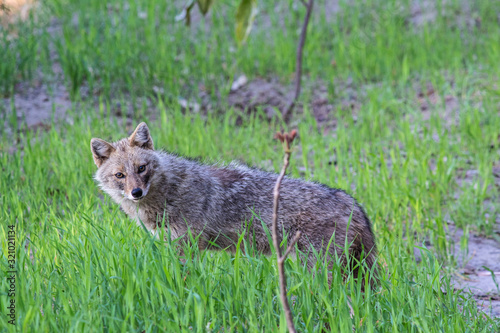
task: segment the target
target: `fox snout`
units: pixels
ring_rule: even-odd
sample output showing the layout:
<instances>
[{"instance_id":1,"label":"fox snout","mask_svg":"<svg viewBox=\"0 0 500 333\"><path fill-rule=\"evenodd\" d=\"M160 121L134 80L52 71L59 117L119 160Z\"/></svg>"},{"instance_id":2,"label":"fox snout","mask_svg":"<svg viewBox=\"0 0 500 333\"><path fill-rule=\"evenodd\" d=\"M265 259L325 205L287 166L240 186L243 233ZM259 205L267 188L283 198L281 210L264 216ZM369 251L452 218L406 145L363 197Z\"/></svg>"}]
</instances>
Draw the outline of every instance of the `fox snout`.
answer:
<instances>
[{"instance_id":1,"label":"fox snout","mask_svg":"<svg viewBox=\"0 0 500 333\"><path fill-rule=\"evenodd\" d=\"M143 183L134 182L130 181L125 187L124 196L128 198L129 200L136 201L143 199L148 193L149 188L149 184Z\"/></svg>"},{"instance_id":2,"label":"fox snout","mask_svg":"<svg viewBox=\"0 0 500 333\"><path fill-rule=\"evenodd\" d=\"M141 198L143 194L143 192L141 188L134 188L131 192L132 196L136 199Z\"/></svg>"}]
</instances>

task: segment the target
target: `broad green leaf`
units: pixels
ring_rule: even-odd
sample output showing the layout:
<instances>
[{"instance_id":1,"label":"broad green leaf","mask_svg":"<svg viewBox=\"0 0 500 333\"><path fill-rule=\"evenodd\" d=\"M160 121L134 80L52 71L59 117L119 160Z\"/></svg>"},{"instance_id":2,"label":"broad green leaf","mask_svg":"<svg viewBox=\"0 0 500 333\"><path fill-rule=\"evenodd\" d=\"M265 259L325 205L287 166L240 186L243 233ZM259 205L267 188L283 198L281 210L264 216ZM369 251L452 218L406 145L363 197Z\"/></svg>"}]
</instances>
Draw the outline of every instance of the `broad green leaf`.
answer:
<instances>
[{"instance_id":1,"label":"broad green leaf","mask_svg":"<svg viewBox=\"0 0 500 333\"><path fill-rule=\"evenodd\" d=\"M244 42L248 36L251 30L253 22L257 13L257 0L242 0L238 8L236 15L236 23L235 30L236 38L239 44Z\"/></svg>"},{"instance_id":2,"label":"broad green leaf","mask_svg":"<svg viewBox=\"0 0 500 333\"><path fill-rule=\"evenodd\" d=\"M213 3L213 0L197 0L198 6L202 14L204 15L206 14Z\"/></svg>"}]
</instances>

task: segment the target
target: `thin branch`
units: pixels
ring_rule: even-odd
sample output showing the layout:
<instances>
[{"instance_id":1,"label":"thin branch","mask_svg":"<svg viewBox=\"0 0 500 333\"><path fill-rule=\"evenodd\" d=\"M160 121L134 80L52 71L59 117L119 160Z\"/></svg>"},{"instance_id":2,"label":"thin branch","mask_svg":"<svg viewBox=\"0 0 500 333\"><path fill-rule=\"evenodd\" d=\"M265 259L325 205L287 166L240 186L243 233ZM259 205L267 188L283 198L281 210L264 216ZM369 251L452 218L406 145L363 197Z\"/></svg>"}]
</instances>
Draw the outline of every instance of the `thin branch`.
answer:
<instances>
[{"instance_id":1,"label":"thin branch","mask_svg":"<svg viewBox=\"0 0 500 333\"><path fill-rule=\"evenodd\" d=\"M311 14L313 8L314 0L310 0L306 5L305 0L300 0L306 7L306 15L304 19L299 42L297 49L296 58L295 90L294 97L288 106L283 112L282 115L285 122L288 122L289 118L296 103L299 97L301 89L302 64L303 60L303 49L305 44L307 33L307 29L309 22Z\"/></svg>"},{"instance_id":2,"label":"thin branch","mask_svg":"<svg viewBox=\"0 0 500 333\"><path fill-rule=\"evenodd\" d=\"M294 129L291 133L277 133L276 138L280 140L283 144L285 152L283 167L276 182L273 193L273 205L272 228L272 237L274 246L276 251L280 284L280 296L282 303L289 332L294 333L296 332L293 321L292 313L288 301L286 287L287 285L286 280L286 276L284 268L284 262L287 256L300 236L300 230L296 235L290 244L290 245L283 256L281 256L280 242L277 229L277 225L279 202L280 187L289 163L291 153L290 144L294 139L297 133Z\"/></svg>"},{"instance_id":3,"label":"thin branch","mask_svg":"<svg viewBox=\"0 0 500 333\"><path fill-rule=\"evenodd\" d=\"M300 1L306 8L308 5L305 0L300 0Z\"/></svg>"}]
</instances>

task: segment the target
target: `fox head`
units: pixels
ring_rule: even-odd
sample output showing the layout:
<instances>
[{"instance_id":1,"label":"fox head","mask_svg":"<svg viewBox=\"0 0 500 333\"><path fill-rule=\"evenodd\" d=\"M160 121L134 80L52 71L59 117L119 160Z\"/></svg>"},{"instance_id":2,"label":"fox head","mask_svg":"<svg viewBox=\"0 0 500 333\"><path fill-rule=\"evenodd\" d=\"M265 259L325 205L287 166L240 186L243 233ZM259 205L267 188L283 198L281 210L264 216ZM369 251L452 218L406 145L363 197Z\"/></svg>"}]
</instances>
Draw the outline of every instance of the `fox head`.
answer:
<instances>
[{"instance_id":1,"label":"fox head","mask_svg":"<svg viewBox=\"0 0 500 333\"><path fill-rule=\"evenodd\" d=\"M113 143L109 143L101 139L95 138L92 139L90 145L94 161L98 168L95 178L100 184L101 188L116 200L126 199L134 202L138 202L146 197L159 162L157 157L153 149L153 142L147 125L144 123L139 124L130 137Z\"/></svg>"}]
</instances>

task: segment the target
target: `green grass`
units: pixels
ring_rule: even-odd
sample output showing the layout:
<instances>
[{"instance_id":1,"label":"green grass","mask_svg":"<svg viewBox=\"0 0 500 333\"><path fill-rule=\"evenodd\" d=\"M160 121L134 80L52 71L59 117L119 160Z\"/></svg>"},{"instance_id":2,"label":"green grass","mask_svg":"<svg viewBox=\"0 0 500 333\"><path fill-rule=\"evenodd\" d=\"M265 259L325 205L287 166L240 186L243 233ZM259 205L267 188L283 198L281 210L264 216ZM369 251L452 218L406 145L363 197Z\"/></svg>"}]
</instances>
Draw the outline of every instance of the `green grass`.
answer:
<instances>
[{"instance_id":1,"label":"green grass","mask_svg":"<svg viewBox=\"0 0 500 333\"><path fill-rule=\"evenodd\" d=\"M105 3L98 0L72 1L47 1L35 23L25 24L19 29L20 38L2 44L7 51L0 56L3 91L8 91L19 78L32 77L36 64L48 73L52 72L50 64L56 59L61 64L68 87L75 94L84 83L97 92L107 96L112 93L127 92L135 96L154 94L153 86L163 87L168 98L186 97L195 98L199 84L215 97L217 92L227 93L229 80L236 74L242 72L251 77L273 73L288 81L295 65L294 54L304 11L301 5L297 10L289 9L294 1L261 3L259 20L246 46L238 49L233 35L235 4L231 1L218 1L206 19L186 27L173 19L181 10L163 1L109 1ZM304 70L313 79L326 80L333 92L336 86L335 81L351 77L356 83L384 81L391 85L407 84L413 78L440 78L444 73L461 81L464 71L479 71L498 81L500 46L497 14L500 10L499 2L485 0L471 3L468 9L457 1L436 4L438 14L435 22L416 27L409 23L411 10L410 2L371 0L363 3L349 4L341 0L339 12L326 18L323 1L318 1L309 32L305 52ZM274 15L274 6L280 6L282 15ZM47 29L58 32L50 35Z\"/></svg>"},{"instance_id":2,"label":"green grass","mask_svg":"<svg viewBox=\"0 0 500 333\"><path fill-rule=\"evenodd\" d=\"M94 170L88 143L92 136L119 139L123 127L105 120L83 118L70 127L35 136L31 131L22 136L25 149L12 154L2 153L3 178L1 196L7 222L17 224L18 256L18 327L23 330L101 331L184 330L205 331L207 325L215 331L234 329L240 331L278 331L285 326L277 294L277 272L273 259L253 253L238 253L195 252L193 260L180 265L174 246L152 241L148 234L136 226L106 197L103 202L91 176ZM290 171L297 177L304 160L315 174L314 179L336 186L347 188L352 184L365 184L365 190L356 190L356 196L363 202L373 221L383 264L381 291L363 296L354 283L344 285L336 271L331 291L323 272L313 276L298 262L288 262L290 294L297 297L293 308L297 325L303 331L321 331L327 322L333 330L350 331L353 325L364 331L464 331L489 331L498 324L478 313L473 299L454 291L448 284L448 277L441 277L441 264L431 252L425 251L423 263L416 265L412 252L418 241L407 234L417 231L430 235L434 245L445 246L442 206L435 203L436 198L446 199L446 172L427 173L420 163L404 162L400 148L387 146L388 154L383 150L384 135L372 139L371 144L363 142L363 121L339 130L339 139L324 137L316 132L311 119L306 119L299 128L304 159L297 155ZM185 117L178 111L162 110L160 120L150 124L156 144L180 153L215 160L237 158L256 164L269 159L279 168L280 148L270 137L273 127L254 119L237 129L230 114L224 120ZM406 136L413 147L404 150L422 159L422 163L428 163L425 156L440 155L440 148L426 152L426 139L417 141L410 131ZM355 316L351 321L345 296L353 298ZM326 164L334 149L337 153L337 166ZM385 162L391 155L395 167L388 169ZM441 185L427 188L419 179ZM6 237L6 228L2 226L2 242ZM406 144L403 131L398 139ZM362 159L367 163L354 163Z\"/></svg>"},{"instance_id":3,"label":"green grass","mask_svg":"<svg viewBox=\"0 0 500 333\"><path fill-rule=\"evenodd\" d=\"M0 123L15 131L1 129L0 140L0 220L0 241L2 245L0 296L1 310L7 306L7 224L17 225L17 330L25 332L176 331L286 331L278 295L277 272L274 258L251 253L198 252L192 249L193 259L181 265L174 244L161 244L131 222L97 187L91 176L95 170L89 147L90 138L119 139L127 134L124 120L111 115L110 101L130 102L153 96L153 111L138 103L133 112L134 124L147 120L157 147L210 161L237 159L276 172L281 166L282 148L271 138L281 122L270 123L231 111L204 116L183 114L176 102L179 96L196 99L201 84L215 103L224 104L233 75L243 73L251 77L272 75L288 83L294 64L293 56L303 11L274 15L274 4L260 3L261 17L269 17L270 27L254 29L246 46L238 49L232 36L234 3L225 0L215 5L208 19L188 28L173 21L179 10L165 1L123 2L79 1L47 1L38 18L16 25L21 37L7 39L8 30L0 33L0 93L11 98L16 83L36 79L48 84L62 78L78 104L69 116L74 123L59 122L45 133L25 129L10 107L0 107ZM418 27L407 26L409 3L371 1L362 5L342 5L337 18L327 23L320 0L308 37L304 67L309 79L325 81L335 106L336 127L325 134L308 111L294 122L300 134L289 173L348 190L364 205L374 225L382 268L381 289L363 295L354 282L343 283L335 270L333 288L329 290L322 264L314 275L296 261L287 261L290 294L296 299L293 308L297 329L308 332L335 331L351 332L353 327L362 332L402 331L487 332L500 330L499 320L479 312L471 295L453 289L449 284L455 252L447 236L449 220L466 230L494 238L494 216L499 213L499 195L491 170L499 160L499 63L500 39L497 2L479 1L471 5L472 17L479 18L481 24L461 26L462 8L457 1L447 4L435 22ZM337 102L346 94L340 87L351 77L361 109L354 112ZM440 99L422 114L415 87L424 87L430 83ZM428 244L421 263L414 262L413 247ZM458 112L445 113L447 95L457 100ZM353 300L354 318L350 318L346 300L348 295ZM475 170L475 177L459 185L468 170ZM1 315L0 329L15 331ZM61 64L63 78L53 73L53 63ZM166 93L155 97L154 86L163 88ZM87 86L96 97L79 94ZM305 88L304 101L313 93Z\"/></svg>"}]
</instances>

